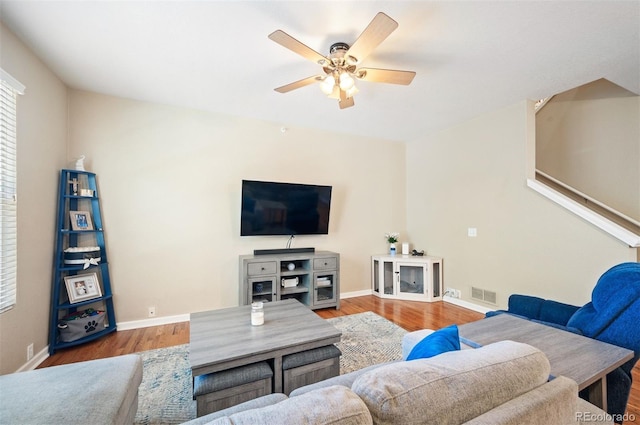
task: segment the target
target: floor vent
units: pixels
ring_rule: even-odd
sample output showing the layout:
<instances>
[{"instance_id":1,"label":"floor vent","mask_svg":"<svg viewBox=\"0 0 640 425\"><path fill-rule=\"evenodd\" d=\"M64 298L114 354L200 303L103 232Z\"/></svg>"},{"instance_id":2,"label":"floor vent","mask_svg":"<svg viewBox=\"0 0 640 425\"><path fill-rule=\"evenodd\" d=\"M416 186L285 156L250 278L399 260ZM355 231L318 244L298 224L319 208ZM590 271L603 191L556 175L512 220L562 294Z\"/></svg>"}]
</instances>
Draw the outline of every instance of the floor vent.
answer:
<instances>
[{"instance_id":1,"label":"floor vent","mask_svg":"<svg viewBox=\"0 0 640 425\"><path fill-rule=\"evenodd\" d=\"M473 299L479 300L488 303L493 304L497 304L497 296L496 292L482 289L475 287L471 287L471 295Z\"/></svg>"}]
</instances>

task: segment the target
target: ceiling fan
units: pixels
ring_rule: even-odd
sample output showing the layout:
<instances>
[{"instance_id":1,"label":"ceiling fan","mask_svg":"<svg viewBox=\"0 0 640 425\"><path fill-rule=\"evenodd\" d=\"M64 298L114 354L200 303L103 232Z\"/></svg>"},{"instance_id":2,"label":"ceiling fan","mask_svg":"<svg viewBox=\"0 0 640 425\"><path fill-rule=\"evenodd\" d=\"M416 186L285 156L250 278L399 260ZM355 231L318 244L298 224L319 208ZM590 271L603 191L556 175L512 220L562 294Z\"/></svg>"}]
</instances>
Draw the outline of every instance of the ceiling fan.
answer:
<instances>
[{"instance_id":1,"label":"ceiling fan","mask_svg":"<svg viewBox=\"0 0 640 425\"><path fill-rule=\"evenodd\" d=\"M362 61L367 56L398 27L398 23L384 13L379 12L352 45L342 42L338 42L331 45L328 56L322 55L281 30L277 30L268 36L273 41L322 66L323 74L313 76L276 88L276 92L285 93L318 82L323 92L331 98L338 100L340 109L348 108L354 105L353 97L358 91L355 85L355 80L406 85L410 85L416 73L409 71L368 68L357 67Z\"/></svg>"}]
</instances>

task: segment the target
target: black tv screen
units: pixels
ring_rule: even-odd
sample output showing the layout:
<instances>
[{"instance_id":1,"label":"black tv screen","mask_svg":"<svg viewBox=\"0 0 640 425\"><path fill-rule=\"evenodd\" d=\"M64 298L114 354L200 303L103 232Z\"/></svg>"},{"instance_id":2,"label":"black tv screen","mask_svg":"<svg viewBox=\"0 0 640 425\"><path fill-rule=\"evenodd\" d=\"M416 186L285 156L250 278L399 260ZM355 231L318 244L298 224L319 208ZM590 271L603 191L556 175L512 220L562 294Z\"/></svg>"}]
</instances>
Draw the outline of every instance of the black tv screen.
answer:
<instances>
[{"instance_id":1,"label":"black tv screen","mask_svg":"<svg viewBox=\"0 0 640 425\"><path fill-rule=\"evenodd\" d=\"M328 186L288 183L242 180L241 211L241 236L274 235L309 235L328 234L331 196L332 187Z\"/></svg>"}]
</instances>

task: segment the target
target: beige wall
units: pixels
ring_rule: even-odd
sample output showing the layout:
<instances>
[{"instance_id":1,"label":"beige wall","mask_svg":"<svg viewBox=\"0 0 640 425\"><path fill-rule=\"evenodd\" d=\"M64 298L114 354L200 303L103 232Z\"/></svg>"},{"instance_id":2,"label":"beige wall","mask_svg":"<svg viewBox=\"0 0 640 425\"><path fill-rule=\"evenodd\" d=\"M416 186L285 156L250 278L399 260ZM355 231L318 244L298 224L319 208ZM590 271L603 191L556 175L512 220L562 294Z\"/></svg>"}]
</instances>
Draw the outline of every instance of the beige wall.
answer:
<instances>
[{"instance_id":1,"label":"beige wall","mask_svg":"<svg viewBox=\"0 0 640 425\"><path fill-rule=\"evenodd\" d=\"M640 97L604 79L601 79L554 96L536 115L536 168L600 202L635 220L640 222Z\"/></svg>"},{"instance_id":2,"label":"beige wall","mask_svg":"<svg viewBox=\"0 0 640 425\"><path fill-rule=\"evenodd\" d=\"M579 304L587 301L595 280L605 269L619 262L636 260L635 252L527 188L525 182L525 146L527 102L499 110L408 145L294 128L283 134L278 124L133 101L74 90L68 90L39 60L2 27L1 66L28 87L19 104L19 232L18 307L0 316L0 373L13 372L26 362L26 346L33 342L36 353L46 348L58 171L81 154L87 155L86 168L98 173L117 316L119 322L146 319L148 306L155 306L159 317L233 305L238 303L238 256L258 248L284 247L287 238L239 238L240 181L244 178L328 184L334 188L329 236L297 237L293 246L336 250L342 254L342 293L369 289L370 255L386 251L383 233L397 230L417 248L444 257L445 286L461 289L467 301L471 284L497 292L502 307L510 293L523 292ZM467 238L467 227L477 227L478 238Z\"/></svg>"},{"instance_id":3,"label":"beige wall","mask_svg":"<svg viewBox=\"0 0 640 425\"><path fill-rule=\"evenodd\" d=\"M27 346L32 343L36 354L47 347L52 263L55 234L55 214L57 203L56 195L59 169L66 165L66 130L67 116L66 89L62 82L43 65L4 25L0 24L0 66L26 86L26 94L18 98L18 146L18 302L15 308L0 315L0 373L13 372L26 363Z\"/></svg>"},{"instance_id":4,"label":"beige wall","mask_svg":"<svg viewBox=\"0 0 640 425\"><path fill-rule=\"evenodd\" d=\"M635 251L526 187L525 153L529 102L521 103L490 113L407 146L407 226L412 240L416 245L432 254L444 257L444 286L462 290L463 300L471 301L471 285L497 292L499 305L504 308L510 293L525 293L581 305L589 300L591 291L598 277L608 268L620 262L637 260ZM472 239L466 235L469 227L477 228L478 236Z\"/></svg>"},{"instance_id":5,"label":"beige wall","mask_svg":"<svg viewBox=\"0 0 640 425\"><path fill-rule=\"evenodd\" d=\"M369 289L369 259L372 254L386 250L384 232L405 230L405 153L403 144L293 128L282 134L280 125L254 120L145 103L72 90L69 95L69 158L86 155L85 166L98 174L117 318L119 322L146 319L149 306L155 306L158 317L238 305L238 256L257 249L286 247L287 237L239 237L241 179L253 179L333 185L329 236L299 236L292 246L332 250L341 253L341 289L342 293Z\"/></svg>"}]
</instances>

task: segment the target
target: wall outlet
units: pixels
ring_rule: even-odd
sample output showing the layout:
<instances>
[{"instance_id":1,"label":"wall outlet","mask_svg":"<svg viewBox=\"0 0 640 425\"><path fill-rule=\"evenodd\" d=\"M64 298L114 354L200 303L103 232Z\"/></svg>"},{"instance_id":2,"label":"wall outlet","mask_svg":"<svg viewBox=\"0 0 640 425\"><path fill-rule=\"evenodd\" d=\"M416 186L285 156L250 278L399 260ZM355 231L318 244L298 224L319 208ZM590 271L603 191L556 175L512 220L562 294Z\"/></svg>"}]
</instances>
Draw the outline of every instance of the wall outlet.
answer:
<instances>
[{"instance_id":1,"label":"wall outlet","mask_svg":"<svg viewBox=\"0 0 640 425\"><path fill-rule=\"evenodd\" d=\"M447 288L445 291L445 295L446 295L452 298L460 298L461 296L461 291L453 288Z\"/></svg>"},{"instance_id":2,"label":"wall outlet","mask_svg":"<svg viewBox=\"0 0 640 425\"><path fill-rule=\"evenodd\" d=\"M33 358L34 354L34 347L33 343L32 343L27 346L27 361L29 361Z\"/></svg>"},{"instance_id":3,"label":"wall outlet","mask_svg":"<svg viewBox=\"0 0 640 425\"><path fill-rule=\"evenodd\" d=\"M148 317L155 317L156 315L156 311L155 306L150 306L148 309Z\"/></svg>"}]
</instances>

